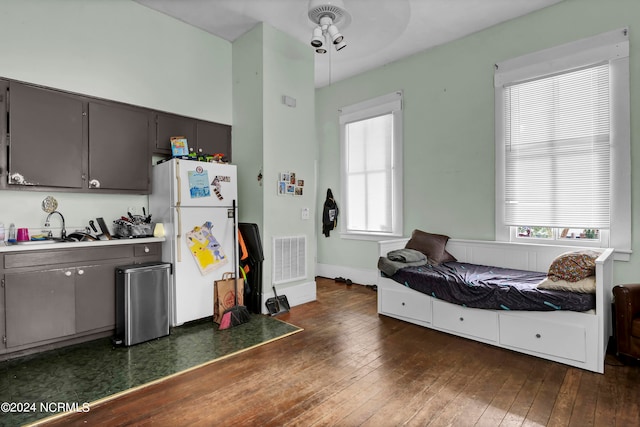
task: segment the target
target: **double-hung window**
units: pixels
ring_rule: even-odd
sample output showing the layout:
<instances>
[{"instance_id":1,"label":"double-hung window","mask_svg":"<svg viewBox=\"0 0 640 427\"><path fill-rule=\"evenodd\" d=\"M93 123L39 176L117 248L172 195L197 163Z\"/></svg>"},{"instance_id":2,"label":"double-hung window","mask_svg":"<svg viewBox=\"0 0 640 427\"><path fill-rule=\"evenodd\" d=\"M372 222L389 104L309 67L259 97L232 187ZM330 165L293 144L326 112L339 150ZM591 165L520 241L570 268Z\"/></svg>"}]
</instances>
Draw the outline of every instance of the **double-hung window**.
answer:
<instances>
[{"instance_id":1,"label":"double-hung window","mask_svg":"<svg viewBox=\"0 0 640 427\"><path fill-rule=\"evenodd\" d=\"M617 247L621 252L630 251L630 167L628 30L622 29L518 58L497 64L495 73L496 103L496 240L525 241L542 241L585 246Z\"/></svg>"},{"instance_id":2,"label":"double-hung window","mask_svg":"<svg viewBox=\"0 0 640 427\"><path fill-rule=\"evenodd\" d=\"M339 114L341 149L341 217L341 232L343 237L366 238L371 235L377 238L387 236L402 236L402 92L398 91L360 103L341 108Z\"/></svg>"}]
</instances>

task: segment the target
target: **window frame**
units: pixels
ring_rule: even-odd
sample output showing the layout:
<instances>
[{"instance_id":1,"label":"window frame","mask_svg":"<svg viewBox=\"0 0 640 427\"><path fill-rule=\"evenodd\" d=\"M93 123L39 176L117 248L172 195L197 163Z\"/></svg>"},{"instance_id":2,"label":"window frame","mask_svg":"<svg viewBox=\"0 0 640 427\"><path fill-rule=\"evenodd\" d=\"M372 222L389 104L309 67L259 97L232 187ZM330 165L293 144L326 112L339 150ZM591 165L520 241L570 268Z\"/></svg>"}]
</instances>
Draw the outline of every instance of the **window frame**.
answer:
<instances>
[{"instance_id":1,"label":"window frame","mask_svg":"<svg viewBox=\"0 0 640 427\"><path fill-rule=\"evenodd\" d=\"M376 240L401 237L403 232L403 93L400 89L391 93L344 107L339 109L340 149L341 197L341 207L340 236L347 239ZM346 127L347 124L385 115L391 114L393 119L393 134L391 150L392 156L391 168L392 182L391 189L392 207L391 211L392 219L392 227L390 232L359 231L349 230L347 226L347 221L349 209L348 194L347 160Z\"/></svg>"},{"instance_id":2,"label":"window frame","mask_svg":"<svg viewBox=\"0 0 640 427\"><path fill-rule=\"evenodd\" d=\"M608 233L601 229L601 238L598 247L611 247L616 249L616 259L629 260L631 252L631 189L630 132L630 84L628 27L626 27L504 61L495 65L494 83L495 121L495 155L496 159L495 194L495 240L506 241L549 244L567 246L592 246L595 242L536 239L518 237L513 227L504 225L504 189L505 162L504 147L505 133L503 117L504 111L503 95L504 87L511 84L547 76L608 61L610 67L611 117L611 218Z\"/></svg>"}]
</instances>

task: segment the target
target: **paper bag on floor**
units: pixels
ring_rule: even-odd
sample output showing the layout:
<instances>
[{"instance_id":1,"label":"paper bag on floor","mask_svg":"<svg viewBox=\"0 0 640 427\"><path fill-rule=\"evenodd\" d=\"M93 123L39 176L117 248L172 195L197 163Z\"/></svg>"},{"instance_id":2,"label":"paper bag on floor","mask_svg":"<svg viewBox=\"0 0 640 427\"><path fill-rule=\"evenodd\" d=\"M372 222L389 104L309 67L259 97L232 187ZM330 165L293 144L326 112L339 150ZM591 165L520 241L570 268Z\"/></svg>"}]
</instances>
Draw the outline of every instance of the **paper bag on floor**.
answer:
<instances>
[{"instance_id":1,"label":"paper bag on floor","mask_svg":"<svg viewBox=\"0 0 640 427\"><path fill-rule=\"evenodd\" d=\"M214 281L214 310L213 321L219 324L222 318L223 313L228 309L236 305L235 298L235 278L234 273L224 272L221 280ZM244 285L244 280L239 278L237 284L237 288L238 296L237 305L243 305Z\"/></svg>"}]
</instances>

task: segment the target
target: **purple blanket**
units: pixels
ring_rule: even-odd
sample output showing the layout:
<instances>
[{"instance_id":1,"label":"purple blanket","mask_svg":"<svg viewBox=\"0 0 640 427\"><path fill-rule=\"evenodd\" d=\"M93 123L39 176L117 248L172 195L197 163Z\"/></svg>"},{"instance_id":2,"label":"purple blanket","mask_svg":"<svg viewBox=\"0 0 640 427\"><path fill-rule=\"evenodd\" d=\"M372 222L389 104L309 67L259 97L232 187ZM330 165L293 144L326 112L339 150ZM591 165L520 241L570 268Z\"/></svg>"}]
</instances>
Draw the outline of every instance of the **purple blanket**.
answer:
<instances>
[{"instance_id":1,"label":"purple blanket","mask_svg":"<svg viewBox=\"0 0 640 427\"><path fill-rule=\"evenodd\" d=\"M415 290L445 301L469 307L488 309L546 311L560 310L585 311L595 308L595 294L537 289L536 286L546 277L545 273L534 272L455 262L450 262L435 266L406 267L396 272L390 279Z\"/></svg>"}]
</instances>

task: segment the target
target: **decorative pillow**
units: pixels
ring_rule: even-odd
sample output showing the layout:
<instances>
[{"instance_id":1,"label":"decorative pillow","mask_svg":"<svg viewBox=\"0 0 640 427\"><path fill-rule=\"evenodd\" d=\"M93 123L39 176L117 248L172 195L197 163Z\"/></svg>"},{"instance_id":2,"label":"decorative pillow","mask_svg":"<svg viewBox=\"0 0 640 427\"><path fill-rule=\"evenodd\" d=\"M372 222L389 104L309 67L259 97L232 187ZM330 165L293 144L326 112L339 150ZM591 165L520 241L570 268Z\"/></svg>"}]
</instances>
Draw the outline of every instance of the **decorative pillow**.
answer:
<instances>
[{"instance_id":1,"label":"decorative pillow","mask_svg":"<svg viewBox=\"0 0 640 427\"><path fill-rule=\"evenodd\" d=\"M550 290L557 290L574 292L579 293L596 293L596 281L595 276L590 276L580 280L573 282L571 282L564 280L553 281L548 278L544 279L541 283L537 285L537 289Z\"/></svg>"},{"instance_id":2,"label":"decorative pillow","mask_svg":"<svg viewBox=\"0 0 640 427\"><path fill-rule=\"evenodd\" d=\"M446 251L445 247L449 237L444 235L428 233L417 229L413 231L412 236L405 246L408 249L413 249L422 252L429 260L438 264L444 262L456 261L456 258Z\"/></svg>"},{"instance_id":3,"label":"decorative pillow","mask_svg":"<svg viewBox=\"0 0 640 427\"><path fill-rule=\"evenodd\" d=\"M583 251L575 251L562 254L555 258L548 270L547 277L553 281L564 280L571 282L576 282L590 276L595 275L595 260L599 255L596 251L585 250Z\"/></svg>"}]
</instances>

